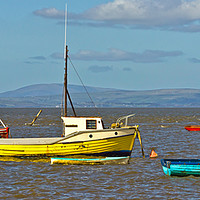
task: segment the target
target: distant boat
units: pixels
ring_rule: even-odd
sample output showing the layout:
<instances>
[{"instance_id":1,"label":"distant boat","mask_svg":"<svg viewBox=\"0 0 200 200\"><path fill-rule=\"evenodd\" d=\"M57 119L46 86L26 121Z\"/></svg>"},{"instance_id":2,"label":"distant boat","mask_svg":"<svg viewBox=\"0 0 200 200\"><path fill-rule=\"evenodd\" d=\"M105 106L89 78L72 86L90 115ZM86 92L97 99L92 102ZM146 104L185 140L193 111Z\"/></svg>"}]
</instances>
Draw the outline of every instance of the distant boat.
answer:
<instances>
[{"instance_id":1,"label":"distant boat","mask_svg":"<svg viewBox=\"0 0 200 200\"><path fill-rule=\"evenodd\" d=\"M162 159L161 162L162 167L165 174L171 176L190 176L188 175L200 176L200 159Z\"/></svg>"},{"instance_id":2,"label":"distant boat","mask_svg":"<svg viewBox=\"0 0 200 200\"><path fill-rule=\"evenodd\" d=\"M188 126L184 127L186 130L191 131L200 131L200 125L190 125L192 126Z\"/></svg>"},{"instance_id":3,"label":"distant boat","mask_svg":"<svg viewBox=\"0 0 200 200\"><path fill-rule=\"evenodd\" d=\"M113 164L128 164L129 162L130 157L128 156L126 157L114 157L96 158L51 158L51 164L58 164L75 165L96 165Z\"/></svg>"},{"instance_id":4,"label":"distant boat","mask_svg":"<svg viewBox=\"0 0 200 200\"><path fill-rule=\"evenodd\" d=\"M0 128L0 138L8 138L9 136L9 127L6 126L0 118L0 124L1 124L3 128Z\"/></svg>"}]
</instances>

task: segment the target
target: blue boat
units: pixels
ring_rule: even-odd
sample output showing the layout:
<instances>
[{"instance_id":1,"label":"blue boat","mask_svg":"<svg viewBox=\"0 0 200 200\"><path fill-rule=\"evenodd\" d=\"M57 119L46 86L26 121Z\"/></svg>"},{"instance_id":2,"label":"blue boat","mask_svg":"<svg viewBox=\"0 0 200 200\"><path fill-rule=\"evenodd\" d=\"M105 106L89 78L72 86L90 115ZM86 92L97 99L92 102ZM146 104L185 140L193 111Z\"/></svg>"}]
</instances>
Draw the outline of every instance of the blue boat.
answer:
<instances>
[{"instance_id":1,"label":"blue boat","mask_svg":"<svg viewBox=\"0 0 200 200\"><path fill-rule=\"evenodd\" d=\"M128 156L126 157L113 157L95 158L51 158L51 164L58 164L75 165L89 165L110 164L128 164L129 162L130 157Z\"/></svg>"},{"instance_id":2,"label":"blue boat","mask_svg":"<svg viewBox=\"0 0 200 200\"><path fill-rule=\"evenodd\" d=\"M200 159L161 159L161 163L163 170L166 175L173 176L187 176L191 175L196 176L200 176Z\"/></svg>"}]
</instances>

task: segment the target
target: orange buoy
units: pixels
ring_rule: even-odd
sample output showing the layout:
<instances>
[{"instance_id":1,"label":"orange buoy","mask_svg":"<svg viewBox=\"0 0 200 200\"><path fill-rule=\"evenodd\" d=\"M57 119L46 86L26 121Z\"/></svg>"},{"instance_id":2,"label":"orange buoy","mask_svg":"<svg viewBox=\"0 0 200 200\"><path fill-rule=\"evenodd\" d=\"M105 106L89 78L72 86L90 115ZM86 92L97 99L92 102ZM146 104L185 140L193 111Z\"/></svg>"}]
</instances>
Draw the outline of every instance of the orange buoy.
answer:
<instances>
[{"instance_id":1,"label":"orange buoy","mask_svg":"<svg viewBox=\"0 0 200 200\"><path fill-rule=\"evenodd\" d=\"M154 158L159 156L158 155L155 151L156 150L152 149L150 154L150 158Z\"/></svg>"}]
</instances>

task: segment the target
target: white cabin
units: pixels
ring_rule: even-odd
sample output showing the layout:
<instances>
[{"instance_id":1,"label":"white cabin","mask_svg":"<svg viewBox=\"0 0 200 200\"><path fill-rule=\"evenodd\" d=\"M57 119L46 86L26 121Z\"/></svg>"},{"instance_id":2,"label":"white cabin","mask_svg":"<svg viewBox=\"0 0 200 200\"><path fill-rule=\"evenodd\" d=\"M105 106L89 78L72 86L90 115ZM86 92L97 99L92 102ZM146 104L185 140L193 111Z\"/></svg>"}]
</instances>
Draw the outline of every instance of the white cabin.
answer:
<instances>
[{"instance_id":1,"label":"white cabin","mask_svg":"<svg viewBox=\"0 0 200 200\"><path fill-rule=\"evenodd\" d=\"M61 117L61 118L63 121L64 132L64 136L66 136L71 133L78 131L83 131L96 130L100 130L104 129L104 127L103 122L101 117L73 117L69 116L71 117Z\"/></svg>"}]
</instances>

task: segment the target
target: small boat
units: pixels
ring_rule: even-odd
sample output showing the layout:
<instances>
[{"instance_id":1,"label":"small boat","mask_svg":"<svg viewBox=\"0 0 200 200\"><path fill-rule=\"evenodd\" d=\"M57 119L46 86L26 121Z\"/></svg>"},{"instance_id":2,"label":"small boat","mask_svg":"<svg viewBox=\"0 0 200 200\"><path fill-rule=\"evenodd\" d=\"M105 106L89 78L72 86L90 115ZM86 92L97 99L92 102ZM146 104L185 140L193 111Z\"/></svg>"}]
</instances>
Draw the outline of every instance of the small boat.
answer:
<instances>
[{"instance_id":1,"label":"small boat","mask_svg":"<svg viewBox=\"0 0 200 200\"><path fill-rule=\"evenodd\" d=\"M192 126L188 126L184 127L186 130L191 131L200 131L200 125L190 125Z\"/></svg>"},{"instance_id":2,"label":"small boat","mask_svg":"<svg viewBox=\"0 0 200 200\"><path fill-rule=\"evenodd\" d=\"M126 157L114 157L96 158L51 158L51 164L57 164L74 165L97 165L114 164L128 164L130 159L130 157L128 156Z\"/></svg>"},{"instance_id":3,"label":"small boat","mask_svg":"<svg viewBox=\"0 0 200 200\"><path fill-rule=\"evenodd\" d=\"M2 128L0 128L0 138L8 138L9 136L9 127L6 126L0 118L0 123L2 126Z\"/></svg>"},{"instance_id":4,"label":"small boat","mask_svg":"<svg viewBox=\"0 0 200 200\"><path fill-rule=\"evenodd\" d=\"M0 131L0 138L8 138L9 128L7 127L5 128L1 128Z\"/></svg>"},{"instance_id":5,"label":"small boat","mask_svg":"<svg viewBox=\"0 0 200 200\"><path fill-rule=\"evenodd\" d=\"M161 163L163 170L166 175L173 176L187 176L191 175L196 176L200 176L200 159L161 159Z\"/></svg>"}]
</instances>

